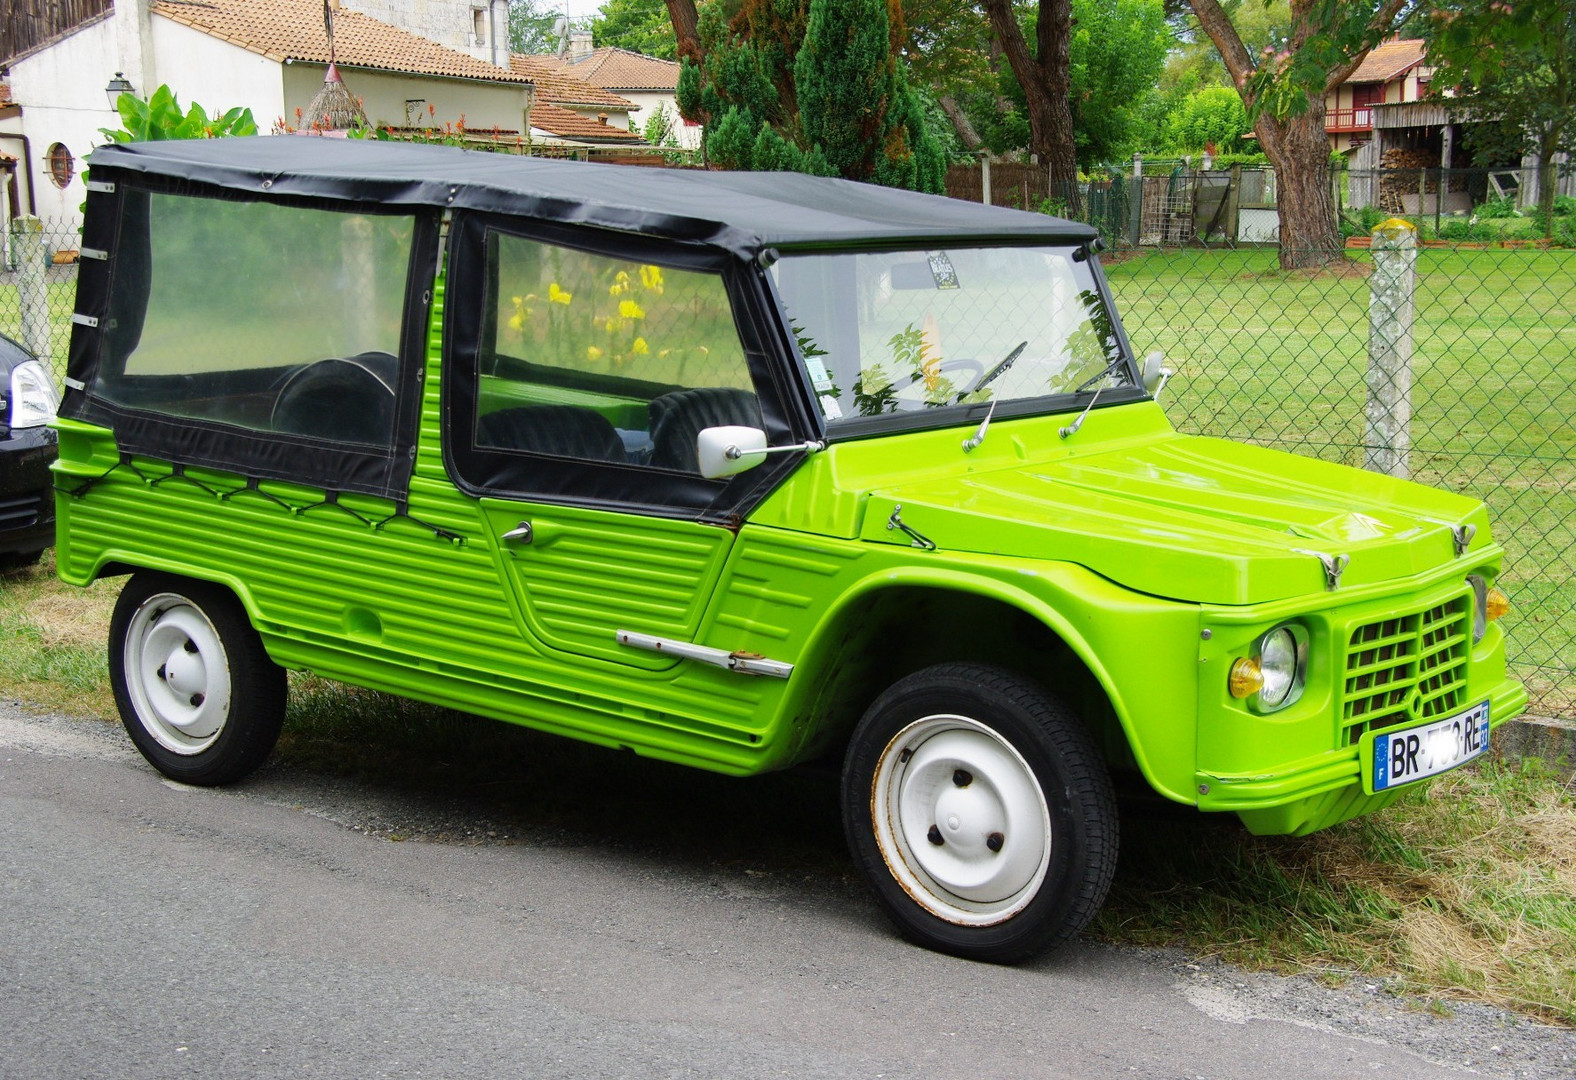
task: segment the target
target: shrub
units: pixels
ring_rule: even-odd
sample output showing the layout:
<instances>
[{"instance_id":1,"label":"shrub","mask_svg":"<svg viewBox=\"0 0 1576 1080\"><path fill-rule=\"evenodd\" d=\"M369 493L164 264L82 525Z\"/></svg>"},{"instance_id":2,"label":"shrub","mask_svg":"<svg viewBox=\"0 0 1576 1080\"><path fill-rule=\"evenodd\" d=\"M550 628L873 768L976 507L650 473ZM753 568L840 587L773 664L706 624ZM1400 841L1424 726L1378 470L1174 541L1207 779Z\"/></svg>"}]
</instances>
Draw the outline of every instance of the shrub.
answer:
<instances>
[{"instance_id":1,"label":"shrub","mask_svg":"<svg viewBox=\"0 0 1576 1080\"><path fill-rule=\"evenodd\" d=\"M1474 216L1480 219L1500 219L1522 216L1515 206L1513 200L1508 198L1496 197L1487 200L1475 209Z\"/></svg>"}]
</instances>

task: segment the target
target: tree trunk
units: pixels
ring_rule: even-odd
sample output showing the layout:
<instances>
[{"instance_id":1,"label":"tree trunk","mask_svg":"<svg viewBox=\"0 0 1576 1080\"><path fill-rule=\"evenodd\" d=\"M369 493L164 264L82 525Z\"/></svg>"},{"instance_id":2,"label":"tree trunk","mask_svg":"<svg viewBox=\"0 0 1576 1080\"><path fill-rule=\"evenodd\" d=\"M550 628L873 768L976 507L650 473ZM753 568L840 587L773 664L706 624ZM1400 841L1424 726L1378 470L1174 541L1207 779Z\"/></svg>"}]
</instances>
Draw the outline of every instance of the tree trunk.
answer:
<instances>
[{"instance_id":1,"label":"tree trunk","mask_svg":"<svg viewBox=\"0 0 1576 1080\"><path fill-rule=\"evenodd\" d=\"M1544 221L1544 239L1552 239L1554 222L1553 212L1558 178L1555 157L1557 150L1557 141L1552 132L1546 129L1539 141L1539 205Z\"/></svg>"},{"instance_id":2,"label":"tree trunk","mask_svg":"<svg viewBox=\"0 0 1576 1080\"><path fill-rule=\"evenodd\" d=\"M1279 259L1282 270L1323 267L1344 260L1343 243L1336 218L1329 165L1329 140L1324 126L1325 112L1322 95L1302 114L1279 121L1267 112L1261 113L1253 125L1264 152L1275 168L1279 225Z\"/></svg>"},{"instance_id":3,"label":"tree trunk","mask_svg":"<svg viewBox=\"0 0 1576 1080\"><path fill-rule=\"evenodd\" d=\"M705 56L699 42L697 26L697 12L695 0L664 0L677 38L677 54L680 59L687 57L699 66Z\"/></svg>"},{"instance_id":4,"label":"tree trunk","mask_svg":"<svg viewBox=\"0 0 1576 1080\"><path fill-rule=\"evenodd\" d=\"M937 100L940 107L950 120L961 142L972 152L980 150L984 144L982 139L962 108L951 95L943 94Z\"/></svg>"},{"instance_id":5,"label":"tree trunk","mask_svg":"<svg viewBox=\"0 0 1576 1080\"><path fill-rule=\"evenodd\" d=\"M1049 169L1052 197L1064 200L1069 217L1081 215L1070 97L1070 44L1072 23L1070 0L1039 0L1036 55L1031 55L1015 16L1011 0L984 0L984 6L993 30L1024 93L1031 127L1031 149Z\"/></svg>"}]
</instances>

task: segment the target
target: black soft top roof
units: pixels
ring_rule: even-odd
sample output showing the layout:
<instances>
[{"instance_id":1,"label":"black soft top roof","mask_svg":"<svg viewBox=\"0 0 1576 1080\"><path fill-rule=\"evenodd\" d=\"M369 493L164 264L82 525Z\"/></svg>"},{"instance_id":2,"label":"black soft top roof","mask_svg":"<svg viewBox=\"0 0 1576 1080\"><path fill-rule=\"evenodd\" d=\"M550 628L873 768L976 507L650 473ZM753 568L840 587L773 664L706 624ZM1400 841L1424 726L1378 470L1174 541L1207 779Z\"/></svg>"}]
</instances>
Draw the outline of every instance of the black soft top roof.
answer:
<instances>
[{"instance_id":1,"label":"black soft top roof","mask_svg":"<svg viewBox=\"0 0 1576 1080\"><path fill-rule=\"evenodd\" d=\"M266 197L290 196L488 211L714 245L748 258L767 247L816 247L913 242L993 241L1079 243L1097 235L1089 226L1048 216L859 183L794 174L674 170L572 162L443 147L326 138L258 137L114 144L94 150L89 163L99 179L112 169L195 182Z\"/></svg>"}]
</instances>

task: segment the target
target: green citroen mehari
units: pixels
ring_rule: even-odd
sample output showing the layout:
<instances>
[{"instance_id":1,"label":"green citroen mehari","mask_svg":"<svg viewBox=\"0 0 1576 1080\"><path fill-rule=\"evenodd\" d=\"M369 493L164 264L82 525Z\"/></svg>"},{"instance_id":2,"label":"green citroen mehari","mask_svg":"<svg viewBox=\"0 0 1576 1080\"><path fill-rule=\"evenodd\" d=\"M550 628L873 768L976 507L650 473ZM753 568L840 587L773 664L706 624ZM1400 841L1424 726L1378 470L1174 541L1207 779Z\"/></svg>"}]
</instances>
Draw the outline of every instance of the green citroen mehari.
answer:
<instances>
[{"instance_id":1,"label":"green citroen mehari","mask_svg":"<svg viewBox=\"0 0 1576 1080\"><path fill-rule=\"evenodd\" d=\"M1117 860L1116 778L1206 811L1235 812L1254 833L1303 834L1387 805L1401 789L1476 756L1526 698L1505 670L1499 549L1478 501L1380 475L1173 430L1155 399L1165 378L1157 360L1137 362L1115 312L1089 227L1048 217L809 176L635 169L334 138L254 138L109 146L93 154L56 481L59 575L76 585L127 573L109 634L112 683L129 737L158 771L187 784L231 783L258 767L276 743L290 668L703 769L745 776L839 755L846 836L880 904L909 939L968 958L1018 961L1076 935L1101 905Z\"/></svg>"}]
</instances>

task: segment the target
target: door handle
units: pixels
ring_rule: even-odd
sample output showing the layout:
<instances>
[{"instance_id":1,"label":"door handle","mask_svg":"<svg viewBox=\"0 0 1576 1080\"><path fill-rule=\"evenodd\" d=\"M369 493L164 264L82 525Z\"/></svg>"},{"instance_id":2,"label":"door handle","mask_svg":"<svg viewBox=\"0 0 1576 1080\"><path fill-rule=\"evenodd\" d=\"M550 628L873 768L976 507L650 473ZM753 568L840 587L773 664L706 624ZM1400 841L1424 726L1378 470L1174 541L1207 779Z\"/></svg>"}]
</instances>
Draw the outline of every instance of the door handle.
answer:
<instances>
[{"instance_id":1,"label":"door handle","mask_svg":"<svg viewBox=\"0 0 1576 1080\"><path fill-rule=\"evenodd\" d=\"M508 542L514 542L522 544L529 544L533 541L534 531L530 521L521 521L515 528L508 531L502 535L502 540Z\"/></svg>"}]
</instances>

